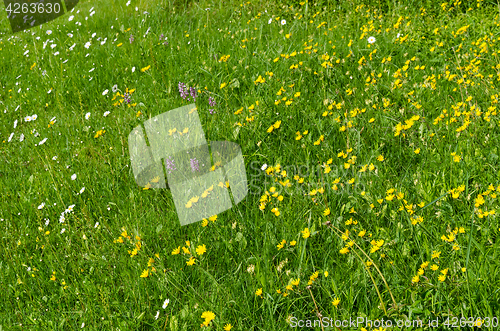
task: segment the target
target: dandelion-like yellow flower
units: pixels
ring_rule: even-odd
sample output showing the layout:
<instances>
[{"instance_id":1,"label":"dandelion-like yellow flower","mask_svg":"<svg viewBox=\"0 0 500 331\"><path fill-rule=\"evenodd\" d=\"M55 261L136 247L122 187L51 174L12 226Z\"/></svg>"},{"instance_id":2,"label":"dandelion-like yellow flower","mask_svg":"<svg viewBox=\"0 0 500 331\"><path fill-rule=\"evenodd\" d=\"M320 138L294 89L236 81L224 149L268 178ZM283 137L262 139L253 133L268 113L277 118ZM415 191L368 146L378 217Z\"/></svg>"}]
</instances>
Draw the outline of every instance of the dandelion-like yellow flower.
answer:
<instances>
[{"instance_id":1,"label":"dandelion-like yellow flower","mask_svg":"<svg viewBox=\"0 0 500 331\"><path fill-rule=\"evenodd\" d=\"M203 245L199 245L196 249L196 253L199 255L203 255L206 251L206 246L204 243Z\"/></svg>"},{"instance_id":2,"label":"dandelion-like yellow flower","mask_svg":"<svg viewBox=\"0 0 500 331\"><path fill-rule=\"evenodd\" d=\"M186 263L189 267L190 266L194 265L196 261L195 260L195 259L192 255L188 261L186 261Z\"/></svg>"},{"instance_id":3,"label":"dandelion-like yellow flower","mask_svg":"<svg viewBox=\"0 0 500 331\"><path fill-rule=\"evenodd\" d=\"M305 229L301 231L302 235L303 238L307 238L310 237L310 232L308 228L305 228Z\"/></svg>"},{"instance_id":4,"label":"dandelion-like yellow flower","mask_svg":"<svg viewBox=\"0 0 500 331\"><path fill-rule=\"evenodd\" d=\"M346 246L347 247L343 247L339 252L342 254L347 254L349 252L349 248Z\"/></svg>"},{"instance_id":5,"label":"dandelion-like yellow flower","mask_svg":"<svg viewBox=\"0 0 500 331\"><path fill-rule=\"evenodd\" d=\"M215 318L215 314L213 312L209 311L206 311L202 313L201 318L205 319L205 320L202 325L206 326Z\"/></svg>"}]
</instances>

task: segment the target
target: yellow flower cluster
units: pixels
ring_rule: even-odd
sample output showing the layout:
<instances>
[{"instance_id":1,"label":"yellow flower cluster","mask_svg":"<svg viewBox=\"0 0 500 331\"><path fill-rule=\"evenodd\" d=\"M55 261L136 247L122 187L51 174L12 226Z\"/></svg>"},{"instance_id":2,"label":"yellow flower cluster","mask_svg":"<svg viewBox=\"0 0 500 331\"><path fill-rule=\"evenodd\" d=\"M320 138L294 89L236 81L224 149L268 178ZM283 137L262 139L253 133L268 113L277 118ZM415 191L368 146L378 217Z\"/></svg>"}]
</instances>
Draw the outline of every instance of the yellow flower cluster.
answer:
<instances>
[{"instance_id":1,"label":"yellow flower cluster","mask_svg":"<svg viewBox=\"0 0 500 331\"><path fill-rule=\"evenodd\" d=\"M269 190L269 191L266 190L264 195L262 195L259 201L260 201L259 210L264 210L265 209L267 204L269 203L273 204L272 198L276 198L279 202L283 201L284 197L278 193L276 187L272 186ZM278 216L281 214L280 213L277 207L273 207L271 211L276 215L274 216Z\"/></svg>"},{"instance_id":2,"label":"yellow flower cluster","mask_svg":"<svg viewBox=\"0 0 500 331\"><path fill-rule=\"evenodd\" d=\"M267 129L267 132L270 133L275 129L278 129L279 128L281 124L281 120L279 120L277 121Z\"/></svg>"},{"instance_id":3,"label":"yellow flower cluster","mask_svg":"<svg viewBox=\"0 0 500 331\"><path fill-rule=\"evenodd\" d=\"M227 62L230 56L231 55L222 55L218 62Z\"/></svg>"},{"instance_id":4,"label":"yellow flower cluster","mask_svg":"<svg viewBox=\"0 0 500 331\"><path fill-rule=\"evenodd\" d=\"M184 207L189 208L193 207L193 204L196 204L199 200L200 196L195 196L191 198L190 198ZM214 189L214 185L212 185L204 191L201 195L202 198L207 198L213 190Z\"/></svg>"},{"instance_id":5,"label":"yellow flower cluster","mask_svg":"<svg viewBox=\"0 0 500 331\"><path fill-rule=\"evenodd\" d=\"M448 192L452 195L453 199L458 199L459 195L465 190L465 185L460 185L459 187L452 189Z\"/></svg>"},{"instance_id":6,"label":"yellow flower cluster","mask_svg":"<svg viewBox=\"0 0 500 331\"><path fill-rule=\"evenodd\" d=\"M104 130L98 130L95 135L94 138L98 138L103 135L106 131Z\"/></svg>"},{"instance_id":7,"label":"yellow flower cluster","mask_svg":"<svg viewBox=\"0 0 500 331\"><path fill-rule=\"evenodd\" d=\"M254 82L254 83L256 86L258 82L259 83L264 84L266 80L267 79L263 78L260 74L257 79Z\"/></svg>"},{"instance_id":8,"label":"yellow flower cluster","mask_svg":"<svg viewBox=\"0 0 500 331\"><path fill-rule=\"evenodd\" d=\"M168 135L171 136L175 133L178 133L181 137L183 134L187 134L189 131L189 129L187 127L185 128L181 131L177 131L177 128L169 129L168 132L169 132Z\"/></svg>"},{"instance_id":9,"label":"yellow flower cluster","mask_svg":"<svg viewBox=\"0 0 500 331\"><path fill-rule=\"evenodd\" d=\"M277 243L277 247L279 251L280 250L284 247L287 242L284 238L278 245ZM290 246L294 246L296 245L296 241L294 240L289 243Z\"/></svg>"},{"instance_id":10,"label":"yellow flower cluster","mask_svg":"<svg viewBox=\"0 0 500 331\"><path fill-rule=\"evenodd\" d=\"M191 248L191 243L189 240L185 242L186 246L179 246L172 251L170 255L179 255L182 247L183 255L189 256L189 258L186 262L187 265L190 266L194 265L196 262L196 260L190 250ZM196 254L199 256L203 255L207 250L205 244L201 245L198 245L195 250Z\"/></svg>"},{"instance_id":11,"label":"yellow flower cluster","mask_svg":"<svg viewBox=\"0 0 500 331\"><path fill-rule=\"evenodd\" d=\"M399 136L402 131L410 129L414 124L414 123L420 119L420 116L418 115L414 115L409 119L405 120L405 124L404 125L400 122L396 125L395 129L396 131L394 135L395 136ZM403 133L403 137L405 137L405 133Z\"/></svg>"},{"instance_id":12,"label":"yellow flower cluster","mask_svg":"<svg viewBox=\"0 0 500 331\"><path fill-rule=\"evenodd\" d=\"M385 240L381 239L376 241L374 240L373 240L370 242L372 246L370 250L370 253L373 253L377 251L383 246Z\"/></svg>"},{"instance_id":13,"label":"yellow flower cluster","mask_svg":"<svg viewBox=\"0 0 500 331\"><path fill-rule=\"evenodd\" d=\"M211 221L213 224L217 219L217 215L212 215L214 216L209 217L207 221L207 219L202 219L202 226L205 227L208 225L208 221Z\"/></svg>"}]
</instances>

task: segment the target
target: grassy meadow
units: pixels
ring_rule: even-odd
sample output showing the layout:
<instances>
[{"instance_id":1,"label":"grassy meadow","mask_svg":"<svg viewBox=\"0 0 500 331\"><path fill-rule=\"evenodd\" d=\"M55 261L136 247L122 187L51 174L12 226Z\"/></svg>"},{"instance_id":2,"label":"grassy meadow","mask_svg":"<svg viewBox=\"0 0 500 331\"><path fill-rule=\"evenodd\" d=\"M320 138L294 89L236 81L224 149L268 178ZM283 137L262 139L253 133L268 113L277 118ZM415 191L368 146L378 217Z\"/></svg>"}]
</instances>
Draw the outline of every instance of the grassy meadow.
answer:
<instances>
[{"instance_id":1,"label":"grassy meadow","mask_svg":"<svg viewBox=\"0 0 500 331\"><path fill-rule=\"evenodd\" d=\"M500 104L500 5L495 1L252 1L81 0L72 12L29 30L12 34L5 13L0 20L0 330L285 330L295 328L326 330L495 330L500 323ZM207 141L226 140L240 144L248 177L248 196L230 210L196 223L181 227L170 190L138 187L132 172L127 138L132 129L156 115L195 102ZM349 319L362 321L355 326L330 323Z\"/></svg>"}]
</instances>

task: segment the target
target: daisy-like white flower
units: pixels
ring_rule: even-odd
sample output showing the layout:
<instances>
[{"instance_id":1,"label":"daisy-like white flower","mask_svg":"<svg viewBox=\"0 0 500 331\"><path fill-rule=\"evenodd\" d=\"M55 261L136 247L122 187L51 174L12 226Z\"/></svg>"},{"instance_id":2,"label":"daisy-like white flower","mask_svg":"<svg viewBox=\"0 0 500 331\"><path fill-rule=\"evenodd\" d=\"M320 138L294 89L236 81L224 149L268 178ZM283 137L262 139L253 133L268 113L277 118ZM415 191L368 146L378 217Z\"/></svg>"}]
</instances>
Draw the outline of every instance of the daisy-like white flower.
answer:
<instances>
[{"instance_id":1,"label":"daisy-like white flower","mask_svg":"<svg viewBox=\"0 0 500 331\"><path fill-rule=\"evenodd\" d=\"M160 312L158 310L155 316L155 320L158 319L159 315ZM130 4L130 1L129 2Z\"/></svg>"},{"instance_id":2,"label":"daisy-like white flower","mask_svg":"<svg viewBox=\"0 0 500 331\"><path fill-rule=\"evenodd\" d=\"M164 302L162 306L163 309L167 309L166 308L169 303L171 301L167 298Z\"/></svg>"},{"instance_id":3,"label":"daisy-like white flower","mask_svg":"<svg viewBox=\"0 0 500 331\"><path fill-rule=\"evenodd\" d=\"M103 96L107 94L108 94L109 90L107 89L105 91L104 90L102 94Z\"/></svg>"},{"instance_id":4,"label":"daisy-like white flower","mask_svg":"<svg viewBox=\"0 0 500 331\"><path fill-rule=\"evenodd\" d=\"M72 21L74 19L74 15L71 15L68 19L68 21Z\"/></svg>"},{"instance_id":5,"label":"daisy-like white flower","mask_svg":"<svg viewBox=\"0 0 500 331\"><path fill-rule=\"evenodd\" d=\"M8 141L9 143L12 139L14 135L14 132L12 132L8 139Z\"/></svg>"},{"instance_id":6,"label":"daisy-like white flower","mask_svg":"<svg viewBox=\"0 0 500 331\"><path fill-rule=\"evenodd\" d=\"M83 188L78 192L81 194L85 191L85 187L81 187Z\"/></svg>"},{"instance_id":7,"label":"daisy-like white flower","mask_svg":"<svg viewBox=\"0 0 500 331\"><path fill-rule=\"evenodd\" d=\"M52 30L47 30L46 34L47 32L47 36L48 35L52 34Z\"/></svg>"},{"instance_id":8,"label":"daisy-like white flower","mask_svg":"<svg viewBox=\"0 0 500 331\"><path fill-rule=\"evenodd\" d=\"M267 164L264 164L261 168L262 172L263 171L267 169Z\"/></svg>"},{"instance_id":9,"label":"daisy-like white flower","mask_svg":"<svg viewBox=\"0 0 500 331\"><path fill-rule=\"evenodd\" d=\"M112 88L112 92L115 93L118 91L118 86L116 83Z\"/></svg>"},{"instance_id":10,"label":"daisy-like white flower","mask_svg":"<svg viewBox=\"0 0 500 331\"><path fill-rule=\"evenodd\" d=\"M126 6L129 6L131 2L130 0L126 3Z\"/></svg>"},{"instance_id":11,"label":"daisy-like white flower","mask_svg":"<svg viewBox=\"0 0 500 331\"><path fill-rule=\"evenodd\" d=\"M281 25L285 25L286 24L286 20L282 19L284 20L281 20Z\"/></svg>"},{"instance_id":12,"label":"daisy-like white flower","mask_svg":"<svg viewBox=\"0 0 500 331\"><path fill-rule=\"evenodd\" d=\"M110 111L106 111L103 115L105 117L107 117L110 113Z\"/></svg>"},{"instance_id":13,"label":"daisy-like white flower","mask_svg":"<svg viewBox=\"0 0 500 331\"><path fill-rule=\"evenodd\" d=\"M43 207L44 209L45 204L43 201L38 207L38 208L40 211Z\"/></svg>"},{"instance_id":14,"label":"daisy-like white flower","mask_svg":"<svg viewBox=\"0 0 500 331\"><path fill-rule=\"evenodd\" d=\"M64 228L62 228L60 233L62 233L60 234L64 233L66 229Z\"/></svg>"},{"instance_id":15,"label":"daisy-like white flower","mask_svg":"<svg viewBox=\"0 0 500 331\"><path fill-rule=\"evenodd\" d=\"M18 122L17 118L14 122L14 130L17 126Z\"/></svg>"},{"instance_id":16,"label":"daisy-like white flower","mask_svg":"<svg viewBox=\"0 0 500 331\"><path fill-rule=\"evenodd\" d=\"M367 41L369 41L367 42L371 44L375 43L376 39L375 37L371 36L370 36Z\"/></svg>"},{"instance_id":17,"label":"daisy-like white flower","mask_svg":"<svg viewBox=\"0 0 500 331\"><path fill-rule=\"evenodd\" d=\"M71 176L71 180L76 180L77 176L78 175L74 174Z\"/></svg>"},{"instance_id":18,"label":"daisy-like white flower","mask_svg":"<svg viewBox=\"0 0 500 331\"><path fill-rule=\"evenodd\" d=\"M91 45L91 44L92 43L88 42L84 45L85 47L86 48L88 49Z\"/></svg>"},{"instance_id":19,"label":"daisy-like white flower","mask_svg":"<svg viewBox=\"0 0 500 331\"><path fill-rule=\"evenodd\" d=\"M268 21L268 24L271 24L272 23L272 19L271 17Z\"/></svg>"},{"instance_id":20,"label":"daisy-like white flower","mask_svg":"<svg viewBox=\"0 0 500 331\"><path fill-rule=\"evenodd\" d=\"M87 114L86 112L85 119L87 119L88 120L91 114L89 111Z\"/></svg>"},{"instance_id":21,"label":"daisy-like white flower","mask_svg":"<svg viewBox=\"0 0 500 331\"><path fill-rule=\"evenodd\" d=\"M40 145L44 144L47 140L49 138L45 138L41 141L40 141L38 145Z\"/></svg>"},{"instance_id":22,"label":"daisy-like white flower","mask_svg":"<svg viewBox=\"0 0 500 331\"><path fill-rule=\"evenodd\" d=\"M25 136L23 136L25 135L21 133L20 138L20 142L22 142L23 141Z\"/></svg>"},{"instance_id":23,"label":"daisy-like white flower","mask_svg":"<svg viewBox=\"0 0 500 331\"><path fill-rule=\"evenodd\" d=\"M135 72L135 67L133 67L131 71L133 72L131 73Z\"/></svg>"}]
</instances>

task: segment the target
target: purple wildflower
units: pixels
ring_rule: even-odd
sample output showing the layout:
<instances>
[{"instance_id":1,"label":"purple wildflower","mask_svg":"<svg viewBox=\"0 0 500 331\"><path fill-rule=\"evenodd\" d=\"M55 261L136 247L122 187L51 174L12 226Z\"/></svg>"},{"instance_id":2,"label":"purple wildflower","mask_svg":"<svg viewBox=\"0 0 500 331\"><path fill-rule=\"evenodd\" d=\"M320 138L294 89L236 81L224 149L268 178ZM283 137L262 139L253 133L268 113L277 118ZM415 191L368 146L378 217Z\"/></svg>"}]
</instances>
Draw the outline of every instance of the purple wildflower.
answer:
<instances>
[{"instance_id":1,"label":"purple wildflower","mask_svg":"<svg viewBox=\"0 0 500 331\"><path fill-rule=\"evenodd\" d=\"M123 97L125 102L128 103L132 102L131 101L131 95L129 93L125 93Z\"/></svg>"},{"instance_id":2,"label":"purple wildflower","mask_svg":"<svg viewBox=\"0 0 500 331\"><path fill-rule=\"evenodd\" d=\"M196 100L196 89L194 87L190 87L189 91L192 98L193 98L193 102L197 101Z\"/></svg>"},{"instance_id":3,"label":"purple wildflower","mask_svg":"<svg viewBox=\"0 0 500 331\"><path fill-rule=\"evenodd\" d=\"M164 36L164 34L161 34L159 38L160 41L163 40Z\"/></svg>"},{"instance_id":4,"label":"purple wildflower","mask_svg":"<svg viewBox=\"0 0 500 331\"><path fill-rule=\"evenodd\" d=\"M165 163L166 169L167 169L169 174L171 174L172 170L176 170L176 168L173 159L169 158L171 157L166 157L168 158L165 158Z\"/></svg>"},{"instance_id":5,"label":"purple wildflower","mask_svg":"<svg viewBox=\"0 0 500 331\"><path fill-rule=\"evenodd\" d=\"M184 99L188 96L188 92L184 83L179 82L178 86L179 92L182 98Z\"/></svg>"},{"instance_id":6,"label":"purple wildflower","mask_svg":"<svg viewBox=\"0 0 500 331\"><path fill-rule=\"evenodd\" d=\"M132 36L131 34L129 39L130 43L132 43L134 40L133 34Z\"/></svg>"},{"instance_id":7,"label":"purple wildflower","mask_svg":"<svg viewBox=\"0 0 500 331\"><path fill-rule=\"evenodd\" d=\"M199 167L198 160L197 161L195 157L194 159L190 159L191 169L192 167L192 172L197 171L199 171Z\"/></svg>"},{"instance_id":8,"label":"purple wildflower","mask_svg":"<svg viewBox=\"0 0 500 331\"><path fill-rule=\"evenodd\" d=\"M210 108L211 107L215 107L216 103L214 99L210 96L208 100ZM213 109L209 109L210 114L214 114L215 112L215 110Z\"/></svg>"},{"instance_id":9,"label":"purple wildflower","mask_svg":"<svg viewBox=\"0 0 500 331\"><path fill-rule=\"evenodd\" d=\"M210 106L213 107L216 105L215 100L211 97L210 96L208 101Z\"/></svg>"}]
</instances>

